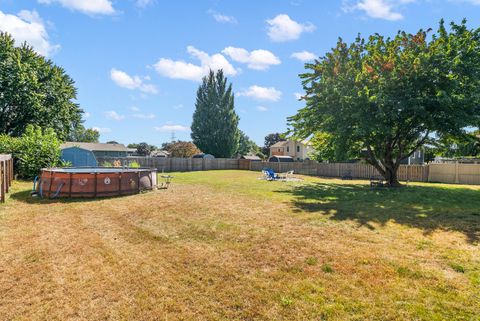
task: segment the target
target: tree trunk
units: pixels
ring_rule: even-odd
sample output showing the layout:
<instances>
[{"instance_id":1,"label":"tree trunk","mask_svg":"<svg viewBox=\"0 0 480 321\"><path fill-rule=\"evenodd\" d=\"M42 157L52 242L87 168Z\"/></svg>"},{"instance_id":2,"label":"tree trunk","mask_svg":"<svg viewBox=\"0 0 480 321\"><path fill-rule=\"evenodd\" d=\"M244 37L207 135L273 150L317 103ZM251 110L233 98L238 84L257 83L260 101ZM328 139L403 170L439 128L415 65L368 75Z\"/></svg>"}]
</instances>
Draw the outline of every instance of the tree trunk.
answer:
<instances>
[{"instance_id":1,"label":"tree trunk","mask_svg":"<svg viewBox=\"0 0 480 321\"><path fill-rule=\"evenodd\" d=\"M401 187L402 185L399 181L397 175L398 170L398 166L395 166L391 167L389 166L385 168L385 173L384 177L387 183L387 186L392 187Z\"/></svg>"},{"instance_id":2,"label":"tree trunk","mask_svg":"<svg viewBox=\"0 0 480 321\"><path fill-rule=\"evenodd\" d=\"M368 155L367 162L374 166L377 170L384 178L388 187L401 187L402 185L399 181L397 175L399 164L398 159L396 163L391 157L386 157L386 155L391 155L391 153L387 153L381 161L376 157L371 147L367 145Z\"/></svg>"}]
</instances>

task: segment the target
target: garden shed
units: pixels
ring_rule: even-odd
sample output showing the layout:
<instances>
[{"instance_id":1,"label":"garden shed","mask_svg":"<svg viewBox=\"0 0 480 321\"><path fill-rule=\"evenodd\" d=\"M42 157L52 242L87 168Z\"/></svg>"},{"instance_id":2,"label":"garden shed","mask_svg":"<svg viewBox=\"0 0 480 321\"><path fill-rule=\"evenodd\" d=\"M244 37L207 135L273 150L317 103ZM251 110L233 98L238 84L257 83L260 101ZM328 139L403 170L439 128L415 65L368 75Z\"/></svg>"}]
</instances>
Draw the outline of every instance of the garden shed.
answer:
<instances>
[{"instance_id":1,"label":"garden shed","mask_svg":"<svg viewBox=\"0 0 480 321\"><path fill-rule=\"evenodd\" d=\"M268 162L294 162L294 160L291 156L287 156L276 155L272 156L268 159Z\"/></svg>"},{"instance_id":2,"label":"garden shed","mask_svg":"<svg viewBox=\"0 0 480 321\"><path fill-rule=\"evenodd\" d=\"M91 166L98 166L97 157L126 157L128 150L123 144L90 143L74 142L67 142L61 145L61 158L65 161L70 162L74 167Z\"/></svg>"}]
</instances>

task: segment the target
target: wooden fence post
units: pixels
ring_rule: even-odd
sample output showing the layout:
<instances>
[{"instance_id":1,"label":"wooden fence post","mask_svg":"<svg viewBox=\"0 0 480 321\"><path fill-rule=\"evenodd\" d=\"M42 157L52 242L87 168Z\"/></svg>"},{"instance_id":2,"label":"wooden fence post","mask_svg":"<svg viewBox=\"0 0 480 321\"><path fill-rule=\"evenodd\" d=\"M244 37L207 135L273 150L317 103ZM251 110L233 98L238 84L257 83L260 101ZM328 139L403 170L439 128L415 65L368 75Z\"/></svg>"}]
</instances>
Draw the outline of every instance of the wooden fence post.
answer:
<instances>
[{"instance_id":1,"label":"wooden fence post","mask_svg":"<svg viewBox=\"0 0 480 321\"><path fill-rule=\"evenodd\" d=\"M455 183L457 184L459 183L458 168L459 167L458 160L455 164Z\"/></svg>"},{"instance_id":2,"label":"wooden fence post","mask_svg":"<svg viewBox=\"0 0 480 321\"><path fill-rule=\"evenodd\" d=\"M0 194L0 200L2 203L5 202L5 182L4 167L5 162L3 161L1 161L0 164L0 175L1 179Z\"/></svg>"}]
</instances>

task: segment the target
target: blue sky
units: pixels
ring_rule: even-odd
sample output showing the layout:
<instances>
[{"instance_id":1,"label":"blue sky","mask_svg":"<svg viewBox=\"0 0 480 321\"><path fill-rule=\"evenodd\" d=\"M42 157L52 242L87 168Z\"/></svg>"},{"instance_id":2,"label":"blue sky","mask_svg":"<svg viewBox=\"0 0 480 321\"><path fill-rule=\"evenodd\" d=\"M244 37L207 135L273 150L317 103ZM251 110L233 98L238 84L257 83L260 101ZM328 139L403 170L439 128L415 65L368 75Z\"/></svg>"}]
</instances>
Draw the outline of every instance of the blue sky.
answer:
<instances>
[{"instance_id":1,"label":"blue sky","mask_svg":"<svg viewBox=\"0 0 480 321\"><path fill-rule=\"evenodd\" d=\"M298 74L304 71L303 64L316 56L322 56L335 44L338 36L350 42L359 32L364 36L377 32L392 36L400 29L413 33L420 28L436 28L440 19L459 22L464 18L468 19L470 27L478 27L480 22L480 0L324 0L249 0L235 1L209 0L173 1L151 0L0 0L0 30L10 32L19 41L26 41L66 70L75 81L78 88L78 102L85 112L85 126L99 128L102 141L115 140L124 143L145 141L157 145L171 140L172 131L177 139L188 140L197 87L201 78L209 68L223 68L233 85L241 129L261 146L266 133L286 131L286 118L303 105L295 98L302 90Z\"/></svg>"}]
</instances>

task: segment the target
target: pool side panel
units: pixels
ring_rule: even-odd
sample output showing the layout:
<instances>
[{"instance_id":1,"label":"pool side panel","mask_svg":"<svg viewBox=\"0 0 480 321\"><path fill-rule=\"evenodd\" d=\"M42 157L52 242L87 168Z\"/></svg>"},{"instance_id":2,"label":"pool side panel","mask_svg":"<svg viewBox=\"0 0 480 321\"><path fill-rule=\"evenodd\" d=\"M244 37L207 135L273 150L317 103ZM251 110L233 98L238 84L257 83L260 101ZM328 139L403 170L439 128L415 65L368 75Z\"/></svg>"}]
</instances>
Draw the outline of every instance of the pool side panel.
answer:
<instances>
[{"instance_id":1,"label":"pool side panel","mask_svg":"<svg viewBox=\"0 0 480 321\"><path fill-rule=\"evenodd\" d=\"M43 197L62 197L87 198L126 195L134 194L144 190L150 190L156 187L156 170L147 170L143 169L134 171L130 169L124 172L121 169L114 172L105 173L92 171L87 173L85 169L81 169L86 172L77 173L67 172L45 169L41 173L40 183L37 189L41 189Z\"/></svg>"}]
</instances>

